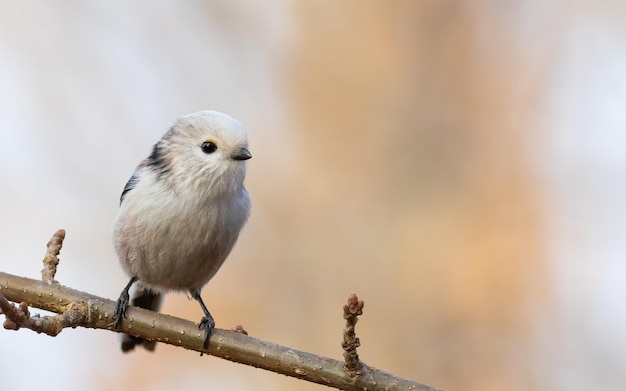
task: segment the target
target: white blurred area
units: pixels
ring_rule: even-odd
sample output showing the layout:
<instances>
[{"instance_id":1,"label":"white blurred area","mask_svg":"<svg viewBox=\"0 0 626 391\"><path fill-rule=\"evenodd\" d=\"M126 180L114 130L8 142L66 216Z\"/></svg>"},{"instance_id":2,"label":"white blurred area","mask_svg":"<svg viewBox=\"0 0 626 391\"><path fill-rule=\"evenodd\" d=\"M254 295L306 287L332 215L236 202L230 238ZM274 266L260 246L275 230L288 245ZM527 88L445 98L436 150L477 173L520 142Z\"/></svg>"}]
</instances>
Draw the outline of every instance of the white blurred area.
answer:
<instances>
[{"instance_id":1,"label":"white blurred area","mask_svg":"<svg viewBox=\"0 0 626 391\"><path fill-rule=\"evenodd\" d=\"M131 2L0 1L0 271L38 279L46 242L58 227L67 231L57 278L64 285L115 300L126 282L111 245L111 228L122 188L135 167L178 115L208 108L224 111L241 120L248 130L252 153L246 183L253 199L253 214L229 260L202 293L220 328L242 324L254 337L341 359L342 305L352 291L367 303L357 331L362 343L360 357L372 366L446 390L555 390L622 389L626 388L626 30L626 5L612 0L601 6L577 2L534 3L318 1L140 1ZM317 390L318 386L160 344L153 354L141 351L123 355L112 332L77 329L52 338L27 331L0 331L1 384L3 389L219 389ZM163 312L199 321L201 310L183 295L167 296Z\"/></svg>"}]
</instances>

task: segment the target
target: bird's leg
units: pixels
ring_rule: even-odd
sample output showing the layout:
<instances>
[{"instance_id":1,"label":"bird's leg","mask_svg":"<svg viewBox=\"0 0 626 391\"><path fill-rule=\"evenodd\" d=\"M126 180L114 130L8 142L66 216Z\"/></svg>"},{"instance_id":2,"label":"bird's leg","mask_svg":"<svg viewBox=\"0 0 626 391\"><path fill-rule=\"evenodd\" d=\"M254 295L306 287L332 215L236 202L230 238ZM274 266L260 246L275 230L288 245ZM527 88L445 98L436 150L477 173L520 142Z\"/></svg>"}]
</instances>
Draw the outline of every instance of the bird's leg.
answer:
<instances>
[{"instance_id":1,"label":"bird's leg","mask_svg":"<svg viewBox=\"0 0 626 391\"><path fill-rule=\"evenodd\" d=\"M204 330L205 334L205 338L203 346L206 350L208 348L210 336L211 336L213 328L215 327L215 322L213 318L208 309L204 303L201 297L199 290L191 292L193 298L198 301L204 313L204 315L201 320L199 324L199 329Z\"/></svg>"},{"instance_id":2,"label":"bird's leg","mask_svg":"<svg viewBox=\"0 0 626 391\"><path fill-rule=\"evenodd\" d=\"M118 329L121 324L122 318L126 318L126 311L130 303L129 290L133 283L137 281L138 277L133 276L128 283L121 293L116 303L116 306L112 317L115 322L114 329Z\"/></svg>"}]
</instances>

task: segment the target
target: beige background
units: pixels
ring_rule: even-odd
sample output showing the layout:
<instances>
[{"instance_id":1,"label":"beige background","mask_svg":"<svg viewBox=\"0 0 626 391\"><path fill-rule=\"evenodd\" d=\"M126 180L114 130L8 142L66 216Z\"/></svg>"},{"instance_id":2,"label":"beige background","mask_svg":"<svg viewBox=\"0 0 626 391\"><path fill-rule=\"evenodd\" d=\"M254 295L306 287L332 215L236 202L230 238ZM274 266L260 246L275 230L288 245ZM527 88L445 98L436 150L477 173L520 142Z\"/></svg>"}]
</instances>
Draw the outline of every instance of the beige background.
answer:
<instances>
[{"instance_id":1,"label":"beige background","mask_svg":"<svg viewBox=\"0 0 626 391\"><path fill-rule=\"evenodd\" d=\"M626 113L626 6L614 0L597 7L583 2L389 1L186 1L86 2L0 1L0 236L0 270L37 278L46 242L57 227L68 230L58 278L65 285L115 299L126 282L111 247L111 227L121 190L136 165L177 116L204 108L220 109L240 119L248 129L252 153L246 183L253 200L253 214L228 262L202 293L220 328L242 324L254 337L340 359L341 306L352 291L367 303L358 328L361 358L370 365L447 390L558 390L623 389L626 385L625 229ZM142 351L123 356L112 332L68 329L55 339L27 332L0 332L2 383L6 389L223 389L314 390L322 387L159 344L154 355ZM182 294L167 297L164 312L199 320L200 308Z\"/></svg>"}]
</instances>

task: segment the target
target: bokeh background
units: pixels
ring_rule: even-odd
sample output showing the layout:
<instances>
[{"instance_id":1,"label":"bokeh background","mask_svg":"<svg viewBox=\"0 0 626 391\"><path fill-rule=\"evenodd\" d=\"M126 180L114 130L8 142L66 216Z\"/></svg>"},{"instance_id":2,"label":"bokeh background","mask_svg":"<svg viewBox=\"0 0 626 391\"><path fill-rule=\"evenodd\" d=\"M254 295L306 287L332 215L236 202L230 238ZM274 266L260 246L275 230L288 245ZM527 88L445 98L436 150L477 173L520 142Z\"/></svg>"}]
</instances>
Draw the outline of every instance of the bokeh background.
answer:
<instances>
[{"instance_id":1,"label":"bokeh background","mask_svg":"<svg viewBox=\"0 0 626 391\"><path fill-rule=\"evenodd\" d=\"M492 2L488 1L167 1L4 1L0 3L0 271L38 278L46 242L58 227L68 230L57 279L63 284L115 300L126 282L111 245L111 229L121 191L132 170L178 115L210 107L234 115L247 126L252 152L246 183L253 201L253 214L229 260L202 293L222 329L241 324L255 337L341 359L342 305L352 291L367 303L357 330L362 342L360 358L375 367L447 390L577 390L626 388L626 4L621 1ZM26 331L0 331L0 360L2 389L170 390L215 389L319 390L323 387L160 344L153 354L141 351L123 356L111 332L76 329L51 338ZM200 308L183 295L170 295L163 311L191 319L200 319Z\"/></svg>"}]
</instances>

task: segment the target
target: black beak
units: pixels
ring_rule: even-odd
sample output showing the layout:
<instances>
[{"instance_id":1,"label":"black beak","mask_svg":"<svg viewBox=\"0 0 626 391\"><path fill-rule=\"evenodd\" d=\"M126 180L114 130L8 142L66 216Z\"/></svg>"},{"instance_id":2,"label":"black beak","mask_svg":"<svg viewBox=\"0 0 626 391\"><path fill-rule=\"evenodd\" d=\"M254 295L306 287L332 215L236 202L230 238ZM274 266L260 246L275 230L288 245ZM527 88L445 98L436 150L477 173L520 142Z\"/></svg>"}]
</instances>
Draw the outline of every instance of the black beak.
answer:
<instances>
[{"instance_id":1,"label":"black beak","mask_svg":"<svg viewBox=\"0 0 626 391\"><path fill-rule=\"evenodd\" d=\"M234 160L240 161L244 161L250 159L252 156L248 149L246 148L241 148L234 154L230 157Z\"/></svg>"}]
</instances>

